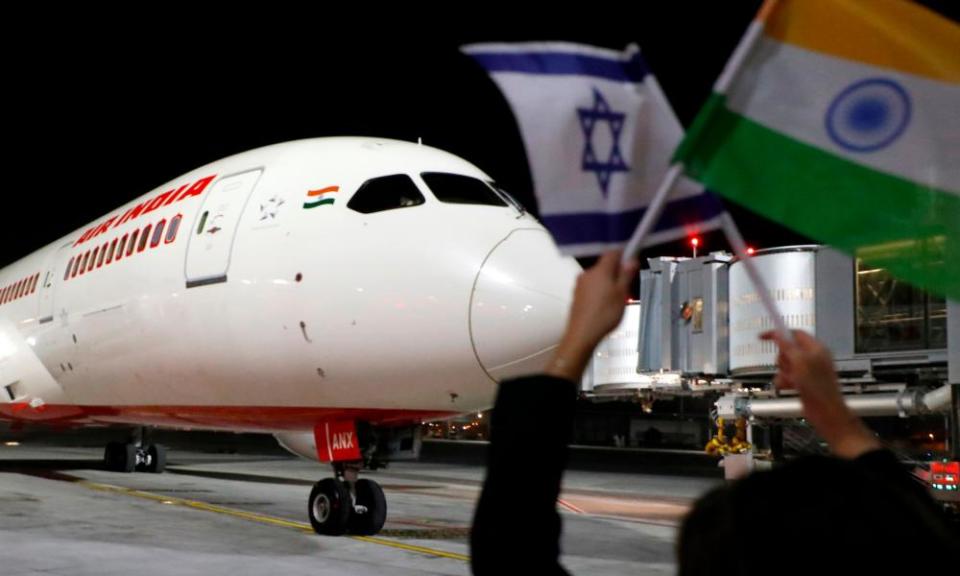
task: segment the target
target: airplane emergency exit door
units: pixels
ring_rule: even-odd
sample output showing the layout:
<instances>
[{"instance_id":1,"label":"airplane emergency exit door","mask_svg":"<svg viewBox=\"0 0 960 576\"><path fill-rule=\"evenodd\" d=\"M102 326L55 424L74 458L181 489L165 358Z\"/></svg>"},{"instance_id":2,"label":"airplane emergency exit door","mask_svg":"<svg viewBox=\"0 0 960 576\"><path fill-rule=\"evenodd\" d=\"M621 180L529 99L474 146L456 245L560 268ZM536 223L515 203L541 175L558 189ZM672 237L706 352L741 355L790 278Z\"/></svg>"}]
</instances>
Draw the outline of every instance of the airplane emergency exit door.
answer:
<instances>
[{"instance_id":1,"label":"airplane emergency exit door","mask_svg":"<svg viewBox=\"0 0 960 576\"><path fill-rule=\"evenodd\" d=\"M190 235L186 264L186 281L187 288L226 281L234 241L239 221L245 206L262 173L262 168L226 177L216 182L206 197Z\"/></svg>"}]
</instances>

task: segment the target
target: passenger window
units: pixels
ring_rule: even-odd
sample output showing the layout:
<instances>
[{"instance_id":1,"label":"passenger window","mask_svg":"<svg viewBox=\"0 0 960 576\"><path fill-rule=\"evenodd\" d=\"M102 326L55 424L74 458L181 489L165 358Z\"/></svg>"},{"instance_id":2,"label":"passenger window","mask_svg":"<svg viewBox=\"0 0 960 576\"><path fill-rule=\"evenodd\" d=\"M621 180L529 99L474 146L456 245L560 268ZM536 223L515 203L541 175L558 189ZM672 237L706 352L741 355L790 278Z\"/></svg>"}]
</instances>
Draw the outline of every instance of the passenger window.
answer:
<instances>
[{"instance_id":1,"label":"passenger window","mask_svg":"<svg viewBox=\"0 0 960 576\"><path fill-rule=\"evenodd\" d=\"M439 201L446 203L500 206L507 206L506 202L485 182L471 177L461 175L444 173L422 173L421 177Z\"/></svg>"},{"instance_id":2,"label":"passenger window","mask_svg":"<svg viewBox=\"0 0 960 576\"><path fill-rule=\"evenodd\" d=\"M116 260L122 259L123 255L125 246L128 238L128 234L124 234L119 243L118 248L116 254Z\"/></svg>"},{"instance_id":3,"label":"passenger window","mask_svg":"<svg viewBox=\"0 0 960 576\"><path fill-rule=\"evenodd\" d=\"M347 207L360 213L367 214L394 209L415 206L425 203L425 199L409 176L401 174L370 179L363 184L348 202Z\"/></svg>"},{"instance_id":4,"label":"passenger window","mask_svg":"<svg viewBox=\"0 0 960 576\"><path fill-rule=\"evenodd\" d=\"M32 282L31 283L30 294L32 294L36 291L38 280L39 282L39 273L36 273L33 278Z\"/></svg>"},{"instance_id":5,"label":"passenger window","mask_svg":"<svg viewBox=\"0 0 960 576\"><path fill-rule=\"evenodd\" d=\"M166 233L165 243L169 244L175 241L178 230L183 217L182 218L182 214L177 214L171 221Z\"/></svg>"},{"instance_id":6,"label":"passenger window","mask_svg":"<svg viewBox=\"0 0 960 576\"><path fill-rule=\"evenodd\" d=\"M90 251L87 251L84 255L83 261L80 266L79 274L82 275L87 271L87 266L89 262L90 258Z\"/></svg>"},{"instance_id":7,"label":"passenger window","mask_svg":"<svg viewBox=\"0 0 960 576\"><path fill-rule=\"evenodd\" d=\"M140 242L137 248L137 253L141 252L145 249L150 236L152 225L148 225L144 230L140 238Z\"/></svg>"},{"instance_id":8,"label":"passenger window","mask_svg":"<svg viewBox=\"0 0 960 576\"><path fill-rule=\"evenodd\" d=\"M104 259L106 255L108 244L105 243L100 249L99 257L98 258L96 267L99 268L103 265Z\"/></svg>"},{"instance_id":9,"label":"passenger window","mask_svg":"<svg viewBox=\"0 0 960 576\"><path fill-rule=\"evenodd\" d=\"M82 259L82 257L78 255L75 260L74 263L73 269L71 273L71 278L73 278L77 276L78 272Z\"/></svg>"},{"instance_id":10,"label":"passenger window","mask_svg":"<svg viewBox=\"0 0 960 576\"><path fill-rule=\"evenodd\" d=\"M118 239L114 238L109 248L106 260L106 264L110 264L112 262L115 251L118 243Z\"/></svg>"},{"instance_id":11,"label":"passenger window","mask_svg":"<svg viewBox=\"0 0 960 576\"><path fill-rule=\"evenodd\" d=\"M71 270L73 266L73 264L75 257L71 257L66 267L63 279L65 281L69 279Z\"/></svg>"},{"instance_id":12,"label":"passenger window","mask_svg":"<svg viewBox=\"0 0 960 576\"><path fill-rule=\"evenodd\" d=\"M139 230L135 230L130 237L126 253L128 257L132 255L136 247L136 244L139 233Z\"/></svg>"},{"instance_id":13,"label":"passenger window","mask_svg":"<svg viewBox=\"0 0 960 576\"><path fill-rule=\"evenodd\" d=\"M164 219L159 222L154 230L153 236L150 242L150 247L154 248L159 245L163 237L163 231L166 224L166 220Z\"/></svg>"}]
</instances>

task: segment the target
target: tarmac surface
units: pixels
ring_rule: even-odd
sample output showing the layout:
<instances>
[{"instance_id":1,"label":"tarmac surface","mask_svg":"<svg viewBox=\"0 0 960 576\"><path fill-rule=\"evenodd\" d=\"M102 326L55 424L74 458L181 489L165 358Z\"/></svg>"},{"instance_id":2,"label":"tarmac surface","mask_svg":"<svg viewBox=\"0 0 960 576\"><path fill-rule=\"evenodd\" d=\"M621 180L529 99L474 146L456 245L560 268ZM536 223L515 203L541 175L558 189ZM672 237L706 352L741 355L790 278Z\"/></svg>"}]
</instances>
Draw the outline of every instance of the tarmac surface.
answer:
<instances>
[{"instance_id":1,"label":"tarmac surface","mask_svg":"<svg viewBox=\"0 0 960 576\"><path fill-rule=\"evenodd\" d=\"M382 484L388 501L387 525L377 537L322 537L311 532L306 513L307 496L313 483L329 474L328 467L275 452L226 454L171 449L166 474L105 472L101 467L102 449L26 443L0 446L0 574L7 576L45 575L264 574L397 574L469 574L467 542L471 517L483 476L482 465L431 461L390 464L389 468L362 474ZM563 563L574 574L675 574L674 546L677 526L693 500L720 481L702 476L603 471L571 470L566 475L559 505L564 522Z\"/></svg>"}]
</instances>

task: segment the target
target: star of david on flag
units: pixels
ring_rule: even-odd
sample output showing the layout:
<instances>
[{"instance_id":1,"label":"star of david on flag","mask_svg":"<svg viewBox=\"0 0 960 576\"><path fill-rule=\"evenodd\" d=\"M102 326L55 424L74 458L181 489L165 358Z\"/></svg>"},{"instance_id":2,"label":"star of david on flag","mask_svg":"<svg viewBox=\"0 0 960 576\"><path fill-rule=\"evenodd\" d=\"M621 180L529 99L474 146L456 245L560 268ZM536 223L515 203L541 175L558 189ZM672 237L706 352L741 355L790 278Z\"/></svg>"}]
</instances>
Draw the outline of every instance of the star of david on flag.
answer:
<instances>
[{"instance_id":1,"label":"star of david on flag","mask_svg":"<svg viewBox=\"0 0 960 576\"><path fill-rule=\"evenodd\" d=\"M584 133L585 142L582 165L582 170L595 172L603 195L607 197L611 175L615 172L627 172L631 169L625 163L620 147L620 142L626 114L612 111L600 91L594 88L594 106L589 109L578 108L577 110ZM599 159L594 147L594 129L601 123L607 123L610 129L612 145L608 159Z\"/></svg>"},{"instance_id":2,"label":"star of david on flag","mask_svg":"<svg viewBox=\"0 0 960 576\"><path fill-rule=\"evenodd\" d=\"M579 256L596 255L609 248L622 246L629 239L669 167L672 153L684 133L662 91L635 46L623 52L571 43L522 43L514 44L472 44L461 49L486 69L506 98L518 122L527 153L542 223L550 230L563 253ZM670 241L717 227L722 205L693 181L682 180L674 191L647 244Z\"/></svg>"}]
</instances>

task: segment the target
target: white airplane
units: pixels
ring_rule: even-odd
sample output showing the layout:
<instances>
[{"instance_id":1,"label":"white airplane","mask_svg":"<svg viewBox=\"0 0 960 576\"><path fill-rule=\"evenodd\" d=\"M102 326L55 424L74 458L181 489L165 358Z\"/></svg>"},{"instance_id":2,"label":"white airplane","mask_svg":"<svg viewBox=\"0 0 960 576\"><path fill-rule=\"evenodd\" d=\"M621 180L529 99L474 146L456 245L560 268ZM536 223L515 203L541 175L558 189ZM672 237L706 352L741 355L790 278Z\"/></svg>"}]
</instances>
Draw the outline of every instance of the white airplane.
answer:
<instances>
[{"instance_id":1,"label":"white airplane","mask_svg":"<svg viewBox=\"0 0 960 576\"><path fill-rule=\"evenodd\" d=\"M490 407L499 378L539 369L561 334L579 265L560 255L545 230L478 168L453 155L422 145L366 138L321 138L278 144L235 155L197 169L125 205L101 219L0 270L0 418L72 426L123 425L136 428L127 443L109 443L104 453L108 469L163 472L166 450L148 440L152 427L271 433L290 452L334 465L335 476L317 482L310 494L308 512L316 532L376 534L385 522L386 501L377 483L356 477L362 465L417 453L421 422Z\"/></svg>"}]
</instances>

